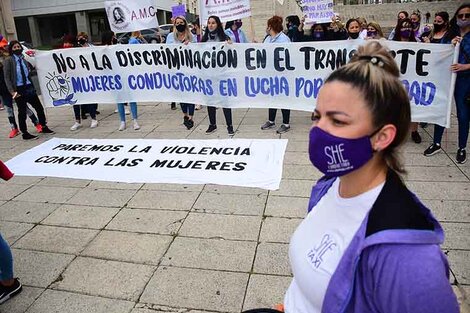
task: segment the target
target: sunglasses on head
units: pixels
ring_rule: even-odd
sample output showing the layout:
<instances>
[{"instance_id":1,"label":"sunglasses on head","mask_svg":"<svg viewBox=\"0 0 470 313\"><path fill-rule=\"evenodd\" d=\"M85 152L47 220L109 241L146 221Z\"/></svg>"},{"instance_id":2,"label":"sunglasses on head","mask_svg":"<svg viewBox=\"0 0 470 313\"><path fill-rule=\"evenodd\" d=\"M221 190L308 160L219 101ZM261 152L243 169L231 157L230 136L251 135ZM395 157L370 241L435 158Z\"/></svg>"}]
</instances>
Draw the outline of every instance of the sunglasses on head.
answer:
<instances>
[{"instance_id":1,"label":"sunglasses on head","mask_svg":"<svg viewBox=\"0 0 470 313\"><path fill-rule=\"evenodd\" d=\"M459 14L456 16L460 19L464 18L465 17L466 19L470 18L470 13L466 13L464 14Z\"/></svg>"}]
</instances>

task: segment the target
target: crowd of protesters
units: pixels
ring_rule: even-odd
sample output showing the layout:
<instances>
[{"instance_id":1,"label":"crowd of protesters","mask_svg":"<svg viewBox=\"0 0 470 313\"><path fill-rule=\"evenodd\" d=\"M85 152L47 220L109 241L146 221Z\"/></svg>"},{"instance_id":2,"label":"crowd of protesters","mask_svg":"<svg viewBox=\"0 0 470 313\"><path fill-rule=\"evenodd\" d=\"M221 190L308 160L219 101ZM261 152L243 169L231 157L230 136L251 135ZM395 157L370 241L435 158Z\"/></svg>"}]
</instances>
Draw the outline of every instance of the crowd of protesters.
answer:
<instances>
[{"instance_id":1,"label":"crowd of protesters","mask_svg":"<svg viewBox=\"0 0 470 313\"><path fill-rule=\"evenodd\" d=\"M467 8L465 4L451 17L448 12L435 12L433 22L429 11L423 18L419 11L412 12L398 11L396 25L387 36L379 22L366 20L360 17L344 21L336 14L329 23L306 24L305 19L294 15L283 18L276 16L267 21L266 37L262 41L266 43L279 43L347 40L364 39L386 40L431 43L454 43L461 42L460 61L449 70L457 72L455 95L459 125L459 148L457 152L457 162L462 163L466 162L466 143L470 119L468 110L469 62L469 20L466 12ZM231 44L251 42L242 28L243 24L241 20L228 21L223 25L217 16L211 16L206 25L200 25L199 20L189 23L183 16L172 19L174 27L172 32L166 36L166 44L192 44L202 42L226 42ZM98 127L98 121L96 117L99 112L96 104L74 106L75 123L70 127L73 132L81 127L81 121L89 115L91 120L90 128ZM13 107L10 95L6 88L2 88L3 103L0 110L6 107L11 128L10 138L20 134L15 120ZM189 131L194 125L194 111L200 109L200 105L188 103L180 103L183 114L183 124ZM77 36L65 35L62 48L91 46L86 33L80 32ZM434 132L434 143L423 152L427 157L441 151L441 140L444 129L436 124ZM41 123L27 104L21 108L20 125L26 133L24 118L28 115L33 123L41 132ZM276 129L277 133L283 133L290 130L290 110L282 109L282 125ZM130 113L125 102L117 104L120 122L118 130L124 130L126 126L125 115ZM209 106L207 110L209 117L209 123L206 133L209 134L217 130L216 117L216 108ZM261 127L262 131L275 127L276 109L269 109L268 119ZM232 109L223 109L228 135L235 133L232 123ZM418 128L418 123L412 123L410 133L411 140L418 144L422 141ZM110 32L104 32L101 44L105 45L118 44L116 36ZM131 33L128 43L133 44L147 43L139 31ZM141 129L137 119L137 104L131 101L130 105L135 130ZM37 137L23 132L24 139L33 139ZM0 56L11 54L3 47ZM172 109L176 109L176 103L172 102ZM108 42L106 38L114 40Z\"/></svg>"}]
</instances>

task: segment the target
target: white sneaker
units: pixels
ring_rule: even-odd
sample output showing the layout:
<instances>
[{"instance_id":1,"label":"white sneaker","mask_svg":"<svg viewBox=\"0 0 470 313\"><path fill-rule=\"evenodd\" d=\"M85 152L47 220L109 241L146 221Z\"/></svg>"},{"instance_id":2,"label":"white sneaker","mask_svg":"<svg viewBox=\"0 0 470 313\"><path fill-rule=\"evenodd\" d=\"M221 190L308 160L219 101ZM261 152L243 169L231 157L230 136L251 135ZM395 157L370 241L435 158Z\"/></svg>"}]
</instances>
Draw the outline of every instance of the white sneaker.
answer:
<instances>
[{"instance_id":1,"label":"white sneaker","mask_svg":"<svg viewBox=\"0 0 470 313\"><path fill-rule=\"evenodd\" d=\"M98 125L98 121L96 120L92 120L91 123L90 128L96 128Z\"/></svg>"},{"instance_id":2,"label":"white sneaker","mask_svg":"<svg viewBox=\"0 0 470 313\"><path fill-rule=\"evenodd\" d=\"M130 113L129 109L127 108L125 108L125 115L129 115Z\"/></svg>"},{"instance_id":3,"label":"white sneaker","mask_svg":"<svg viewBox=\"0 0 470 313\"><path fill-rule=\"evenodd\" d=\"M76 122L71 126L70 130L73 131L75 131L79 129L81 126L81 124L77 122Z\"/></svg>"},{"instance_id":4,"label":"white sneaker","mask_svg":"<svg viewBox=\"0 0 470 313\"><path fill-rule=\"evenodd\" d=\"M126 128L126 122L121 122L119 127L118 130L121 131L125 130Z\"/></svg>"},{"instance_id":5,"label":"white sneaker","mask_svg":"<svg viewBox=\"0 0 470 313\"><path fill-rule=\"evenodd\" d=\"M134 120L134 125L133 123L134 130L139 130L141 128L137 121L138 120Z\"/></svg>"},{"instance_id":6,"label":"white sneaker","mask_svg":"<svg viewBox=\"0 0 470 313\"><path fill-rule=\"evenodd\" d=\"M114 113L118 113L119 112L118 109L115 109Z\"/></svg>"}]
</instances>

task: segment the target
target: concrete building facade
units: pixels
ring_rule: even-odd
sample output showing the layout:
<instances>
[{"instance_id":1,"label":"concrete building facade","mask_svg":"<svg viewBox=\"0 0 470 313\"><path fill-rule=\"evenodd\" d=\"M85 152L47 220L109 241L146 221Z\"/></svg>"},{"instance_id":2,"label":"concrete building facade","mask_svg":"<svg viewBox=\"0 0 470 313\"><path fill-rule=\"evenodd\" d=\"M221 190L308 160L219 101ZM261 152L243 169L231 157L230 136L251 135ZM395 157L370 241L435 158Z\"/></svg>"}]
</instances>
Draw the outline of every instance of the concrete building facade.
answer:
<instances>
[{"instance_id":1,"label":"concrete building facade","mask_svg":"<svg viewBox=\"0 0 470 313\"><path fill-rule=\"evenodd\" d=\"M1 0L0 13L2 20L0 27L0 32L11 39L15 37L31 43L36 47L57 45L64 34L75 34L80 31L86 31L94 42L99 42L102 31L109 29L109 24L105 13L103 0L83 0L79 2L72 0ZM464 0L398 3L362 4L348 4L352 3L369 3L374 1L365 0L357 1L342 1L335 0L335 12L339 13L345 20L352 17L364 17L369 21L377 21L385 28L394 26L396 22L396 15L399 11L404 10L411 12L418 10L423 13L430 12L432 16L439 11L447 11L451 16L456 9ZM244 28L249 37L261 41L265 35L266 21L275 14L284 17L292 14L303 15L297 0L251 0L253 16L244 20ZM194 15L198 13L198 0L155 0L158 10L157 17L160 24L169 23L171 16L171 6L182 3L186 4L187 12Z\"/></svg>"},{"instance_id":2,"label":"concrete building facade","mask_svg":"<svg viewBox=\"0 0 470 313\"><path fill-rule=\"evenodd\" d=\"M16 27L17 38L31 43L35 46L52 46L57 45L62 37L66 34L75 34L81 31L87 32L94 42L100 41L101 33L105 30L109 30L109 25L105 11L103 0L84 0L80 1L70 0L58 0L54 1L46 0L2 0L2 2L10 2L11 14L14 19L14 23ZM171 0L158 0L156 3L158 21L162 24L169 22L171 15L171 7L179 3L181 1ZM186 8L191 9L189 0ZM124 2L133 0L122 0Z\"/></svg>"}]
</instances>

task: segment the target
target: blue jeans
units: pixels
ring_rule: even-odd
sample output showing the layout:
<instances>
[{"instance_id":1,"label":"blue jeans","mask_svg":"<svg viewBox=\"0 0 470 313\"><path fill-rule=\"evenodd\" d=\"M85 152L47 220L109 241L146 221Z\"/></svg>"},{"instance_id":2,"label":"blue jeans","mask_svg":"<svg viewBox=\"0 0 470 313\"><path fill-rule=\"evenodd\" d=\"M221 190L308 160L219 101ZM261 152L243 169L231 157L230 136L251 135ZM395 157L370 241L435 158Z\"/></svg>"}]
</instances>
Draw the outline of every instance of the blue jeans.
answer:
<instances>
[{"instance_id":1,"label":"blue jeans","mask_svg":"<svg viewBox=\"0 0 470 313\"><path fill-rule=\"evenodd\" d=\"M457 110L458 126L458 140L459 148L462 149L466 148L469 133L470 115L470 105L467 99L470 94L470 75L466 74L467 75L458 75L455 86L454 95ZM444 131L444 127L435 124L434 133L434 143L441 143Z\"/></svg>"},{"instance_id":2,"label":"blue jeans","mask_svg":"<svg viewBox=\"0 0 470 313\"><path fill-rule=\"evenodd\" d=\"M13 259L11 251L9 245L0 234L0 279L1 281L13 279Z\"/></svg>"},{"instance_id":3,"label":"blue jeans","mask_svg":"<svg viewBox=\"0 0 470 313\"><path fill-rule=\"evenodd\" d=\"M117 103L119 115L121 122L125 122L126 121L125 114L125 109L124 107L125 103ZM137 106L136 102L130 102L129 104L131 112L131 114L133 119L137 119Z\"/></svg>"},{"instance_id":4,"label":"blue jeans","mask_svg":"<svg viewBox=\"0 0 470 313\"><path fill-rule=\"evenodd\" d=\"M186 114L190 115L188 116L193 116L194 114L195 108L195 104L187 103L180 103L181 108L183 113Z\"/></svg>"},{"instance_id":5,"label":"blue jeans","mask_svg":"<svg viewBox=\"0 0 470 313\"><path fill-rule=\"evenodd\" d=\"M470 108L468 103L467 98L470 94L470 75L466 74L467 75L458 75L456 81L454 95L457 111L458 124L459 134L459 148L462 149L466 147L469 133L470 113Z\"/></svg>"}]
</instances>

